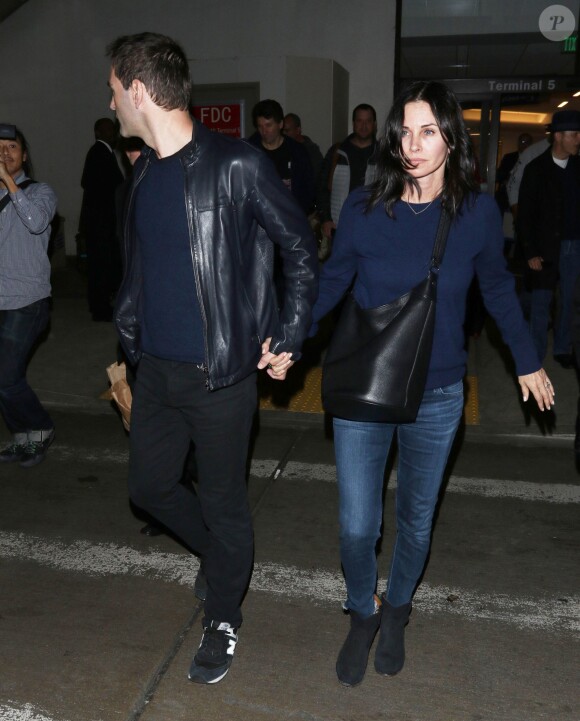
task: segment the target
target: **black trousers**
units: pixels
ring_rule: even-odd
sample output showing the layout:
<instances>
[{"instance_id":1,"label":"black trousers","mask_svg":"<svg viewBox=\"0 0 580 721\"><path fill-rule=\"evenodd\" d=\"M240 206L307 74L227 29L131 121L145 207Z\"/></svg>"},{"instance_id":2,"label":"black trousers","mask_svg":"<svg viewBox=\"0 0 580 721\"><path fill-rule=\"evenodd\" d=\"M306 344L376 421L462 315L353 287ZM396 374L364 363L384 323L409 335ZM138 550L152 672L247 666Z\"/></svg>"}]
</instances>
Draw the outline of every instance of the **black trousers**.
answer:
<instances>
[{"instance_id":1,"label":"black trousers","mask_svg":"<svg viewBox=\"0 0 580 721\"><path fill-rule=\"evenodd\" d=\"M139 365L132 407L130 442L129 489L131 500L158 519L203 559L208 588L205 604L205 621L227 622L237 628L242 622L241 604L249 583L253 559L253 529L247 494L246 473L250 435L257 404L256 373L232 386L211 392L205 388L205 373L194 364L169 361L144 355ZM180 483L189 448L193 440L198 473L197 496Z\"/></svg>"}]
</instances>

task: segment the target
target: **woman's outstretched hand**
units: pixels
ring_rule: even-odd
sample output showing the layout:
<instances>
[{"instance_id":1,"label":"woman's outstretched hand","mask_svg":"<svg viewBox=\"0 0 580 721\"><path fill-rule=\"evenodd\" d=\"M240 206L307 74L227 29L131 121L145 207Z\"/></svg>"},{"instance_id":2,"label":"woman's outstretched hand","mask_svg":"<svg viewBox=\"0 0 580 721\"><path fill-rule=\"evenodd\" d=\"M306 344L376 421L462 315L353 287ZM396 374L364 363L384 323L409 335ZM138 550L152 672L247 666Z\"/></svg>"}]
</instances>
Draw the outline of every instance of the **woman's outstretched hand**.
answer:
<instances>
[{"instance_id":1,"label":"woman's outstretched hand","mask_svg":"<svg viewBox=\"0 0 580 721\"><path fill-rule=\"evenodd\" d=\"M550 410L554 405L554 400L555 392L552 384L543 368L534 373L520 376L517 377L522 391L523 402L527 401L531 392L538 404L541 411Z\"/></svg>"}]
</instances>

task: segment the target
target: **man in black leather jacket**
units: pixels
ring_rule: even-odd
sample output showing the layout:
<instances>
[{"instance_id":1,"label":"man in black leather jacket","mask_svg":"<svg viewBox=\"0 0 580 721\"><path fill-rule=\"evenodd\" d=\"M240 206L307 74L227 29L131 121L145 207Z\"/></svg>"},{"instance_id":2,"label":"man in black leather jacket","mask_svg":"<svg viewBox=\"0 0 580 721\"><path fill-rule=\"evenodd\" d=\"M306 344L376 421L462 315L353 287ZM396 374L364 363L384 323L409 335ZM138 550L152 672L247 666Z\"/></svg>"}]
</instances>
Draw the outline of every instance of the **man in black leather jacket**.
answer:
<instances>
[{"instance_id":1,"label":"man in black leather jacket","mask_svg":"<svg viewBox=\"0 0 580 721\"><path fill-rule=\"evenodd\" d=\"M282 380L299 354L310 324L311 308L317 292L317 262L315 242L304 213L279 179L272 163L264 154L244 142L210 132L189 115L191 84L186 56L174 40L151 32L119 38L109 46L111 107L116 112L123 137L140 136L146 145L134 168L133 186L127 198L124 216L124 252L125 274L114 315L121 342L129 359L138 365L132 412L129 487L131 499L161 521L201 557L208 586L204 609L203 638L190 667L189 678L198 683L217 683L230 668L242 616L240 607L251 576L254 540L245 479L250 432L257 404L256 369L265 369L271 377ZM285 283L285 298L278 314L272 277L272 241L280 247ZM194 442L198 472L197 496L179 483L190 443Z\"/></svg>"}]
</instances>

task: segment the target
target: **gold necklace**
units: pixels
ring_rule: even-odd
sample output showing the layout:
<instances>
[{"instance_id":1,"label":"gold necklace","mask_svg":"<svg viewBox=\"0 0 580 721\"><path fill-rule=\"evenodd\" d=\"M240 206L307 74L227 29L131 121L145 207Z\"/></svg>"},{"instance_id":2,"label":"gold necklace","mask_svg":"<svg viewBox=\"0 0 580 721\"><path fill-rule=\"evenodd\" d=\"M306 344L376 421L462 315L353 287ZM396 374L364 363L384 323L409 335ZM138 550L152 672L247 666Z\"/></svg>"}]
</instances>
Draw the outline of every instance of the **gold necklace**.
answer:
<instances>
[{"instance_id":1,"label":"gold necklace","mask_svg":"<svg viewBox=\"0 0 580 721\"><path fill-rule=\"evenodd\" d=\"M432 205L436 198L433 198L432 200L426 207L419 211L415 211L413 207L411 205L408 200L405 200L409 208L413 213L416 216L423 213L427 211L431 205Z\"/></svg>"}]
</instances>

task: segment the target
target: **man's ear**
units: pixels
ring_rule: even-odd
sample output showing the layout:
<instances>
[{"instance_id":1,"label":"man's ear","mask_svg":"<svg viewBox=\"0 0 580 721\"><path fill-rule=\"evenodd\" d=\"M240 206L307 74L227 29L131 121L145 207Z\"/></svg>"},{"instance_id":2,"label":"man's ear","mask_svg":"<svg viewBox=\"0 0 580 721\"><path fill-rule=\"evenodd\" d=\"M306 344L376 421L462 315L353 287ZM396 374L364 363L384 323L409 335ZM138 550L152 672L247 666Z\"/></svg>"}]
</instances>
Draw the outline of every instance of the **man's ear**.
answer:
<instances>
[{"instance_id":1,"label":"man's ear","mask_svg":"<svg viewBox=\"0 0 580 721\"><path fill-rule=\"evenodd\" d=\"M143 83L138 79L134 79L131 83L130 90L132 100L135 108L139 108L142 104L144 100L145 96L147 92L145 87Z\"/></svg>"}]
</instances>

